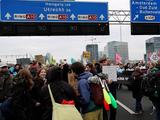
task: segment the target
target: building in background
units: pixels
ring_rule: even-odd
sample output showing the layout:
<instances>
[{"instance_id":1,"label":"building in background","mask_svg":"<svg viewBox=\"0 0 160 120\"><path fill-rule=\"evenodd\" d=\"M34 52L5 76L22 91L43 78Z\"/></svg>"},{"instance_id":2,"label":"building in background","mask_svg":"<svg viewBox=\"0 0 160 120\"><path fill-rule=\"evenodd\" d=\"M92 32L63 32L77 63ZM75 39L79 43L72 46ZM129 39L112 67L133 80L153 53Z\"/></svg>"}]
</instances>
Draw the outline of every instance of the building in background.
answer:
<instances>
[{"instance_id":1,"label":"building in background","mask_svg":"<svg viewBox=\"0 0 160 120\"><path fill-rule=\"evenodd\" d=\"M90 63L94 62L97 62L98 60L98 44L87 44L86 47L86 51L90 52L90 57L88 62L92 62Z\"/></svg>"},{"instance_id":2,"label":"building in background","mask_svg":"<svg viewBox=\"0 0 160 120\"><path fill-rule=\"evenodd\" d=\"M108 56L111 60L115 61L115 56L118 55L120 55L118 56L122 58L121 62L123 62L123 63L127 61L128 61L129 57L127 56L129 56L128 51L128 43L126 42L114 41L110 41L112 42L108 42L106 49L108 46Z\"/></svg>"},{"instance_id":3,"label":"building in background","mask_svg":"<svg viewBox=\"0 0 160 120\"><path fill-rule=\"evenodd\" d=\"M104 51L99 51L98 54L99 59L106 57L106 53L105 55Z\"/></svg>"},{"instance_id":4,"label":"building in background","mask_svg":"<svg viewBox=\"0 0 160 120\"><path fill-rule=\"evenodd\" d=\"M151 60L149 59L151 58L153 54L157 54L155 56L155 60L157 56L158 57L160 58L160 37L153 37L151 38L146 40L146 54L147 60Z\"/></svg>"},{"instance_id":5,"label":"building in background","mask_svg":"<svg viewBox=\"0 0 160 120\"><path fill-rule=\"evenodd\" d=\"M158 52L160 49L160 37L154 37L152 38L151 38L147 40L146 41L146 53L151 52L151 53L156 52Z\"/></svg>"},{"instance_id":6,"label":"building in background","mask_svg":"<svg viewBox=\"0 0 160 120\"><path fill-rule=\"evenodd\" d=\"M108 46L107 44L104 48L104 55L108 58L109 57L108 54Z\"/></svg>"},{"instance_id":7,"label":"building in background","mask_svg":"<svg viewBox=\"0 0 160 120\"><path fill-rule=\"evenodd\" d=\"M31 55L30 55L26 53L27 54L15 55L17 54L13 55L0 55L0 61L3 62L7 63L8 64L16 64L17 63L17 59L24 58L31 58Z\"/></svg>"}]
</instances>

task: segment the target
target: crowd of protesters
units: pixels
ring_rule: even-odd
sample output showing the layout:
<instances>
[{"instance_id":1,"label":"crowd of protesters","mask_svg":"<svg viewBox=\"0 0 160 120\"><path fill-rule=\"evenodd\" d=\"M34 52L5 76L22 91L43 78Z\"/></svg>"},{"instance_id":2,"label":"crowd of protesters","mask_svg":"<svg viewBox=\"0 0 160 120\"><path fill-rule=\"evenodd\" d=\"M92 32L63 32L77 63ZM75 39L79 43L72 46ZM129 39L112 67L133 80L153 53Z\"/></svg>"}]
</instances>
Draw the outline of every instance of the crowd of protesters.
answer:
<instances>
[{"instance_id":1,"label":"crowd of protesters","mask_svg":"<svg viewBox=\"0 0 160 120\"><path fill-rule=\"evenodd\" d=\"M135 113L137 114L141 114L144 112L142 104L142 100L143 96L147 96L152 103L153 104L153 108L155 108L156 114L156 120L160 120L160 60L156 61L158 62L148 62L148 64L143 64L145 63L141 61L138 63L134 64L130 64L124 65L120 63L118 68L117 69L117 75L120 76L127 76L124 74L128 74L129 79L128 79L130 84L129 85L129 90L133 91L132 92L132 95L135 100ZM143 87L146 86L146 88Z\"/></svg>"},{"instance_id":2,"label":"crowd of protesters","mask_svg":"<svg viewBox=\"0 0 160 120\"><path fill-rule=\"evenodd\" d=\"M104 58L99 61L100 62L95 64L89 63L85 65L79 62L76 62L70 65L65 62L63 64L57 65L44 66L40 63L34 61L26 67L22 67L19 63L11 67L6 64L0 61L0 119L3 120L51 120L52 116L52 105L47 85L50 84L51 89L54 98L57 103L64 104L74 104L79 111L82 115L84 120L116 120L116 109L110 106L110 112L108 112L104 109L103 105L99 105L95 104L91 96L90 86L88 80L89 78L102 72L102 66L109 66L113 63L108 59ZM138 114L142 114L143 110L141 102L143 95L141 88L142 81L144 76L148 74L160 72L160 60L157 64L151 63L146 66L142 62L135 64L128 64L124 65L121 63L118 64L117 71L117 75L120 76L126 73L126 71L134 71L130 74L131 82L131 89L133 94L133 98L136 100L135 111ZM160 120L160 97L154 98L149 96L150 100L152 101L153 105L156 109L157 115L157 120ZM112 94L116 99L117 82L107 79L107 83Z\"/></svg>"}]
</instances>

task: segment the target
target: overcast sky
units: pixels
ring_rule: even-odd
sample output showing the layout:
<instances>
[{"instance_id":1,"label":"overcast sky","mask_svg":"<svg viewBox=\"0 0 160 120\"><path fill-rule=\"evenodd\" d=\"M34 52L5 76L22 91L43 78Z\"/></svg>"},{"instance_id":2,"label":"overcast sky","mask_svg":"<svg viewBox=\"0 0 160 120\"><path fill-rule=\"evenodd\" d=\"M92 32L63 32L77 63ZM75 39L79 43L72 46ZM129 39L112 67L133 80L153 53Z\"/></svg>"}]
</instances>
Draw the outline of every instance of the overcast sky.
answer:
<instances>
[{"instance_id":1,"label":"overcast sky","mask_svg":"<svg viewBox=\"0 0 160 120\"><path fill-rule=\"evenodd\" d=\"M91 40L93 37L96 38L96 41L99 45L99 50L102 51L107 43L107 42L112 41L120 41L120 26L116 25L112 25L111 27L110 25L110 35L108 36L63 36L43 37L37 37L39 36L33 37L0 37L0 55L8 54L9 55L14 54L12 55L20 54L24 54L28 53L33 55L37 54L41 54L45 55L49 51L57 60L66 58L69 59L71 58L80 59L80 56L85 49L86 44L92 43ZM145 40L154 36L131 36L130 33L130 26L122 26L122 41L128 42L129 52L129 59L133 60L134 59L143 59L143 56L145 52ZM109 4L109 9L112 10L118 10L122 9L124 10L129 9L129 1L131 0L108 0ZM106 2L106 0L87 0L90 1ZM88 1L86 0L76 0L79 1Z\"/></svg>"}]
</instances>

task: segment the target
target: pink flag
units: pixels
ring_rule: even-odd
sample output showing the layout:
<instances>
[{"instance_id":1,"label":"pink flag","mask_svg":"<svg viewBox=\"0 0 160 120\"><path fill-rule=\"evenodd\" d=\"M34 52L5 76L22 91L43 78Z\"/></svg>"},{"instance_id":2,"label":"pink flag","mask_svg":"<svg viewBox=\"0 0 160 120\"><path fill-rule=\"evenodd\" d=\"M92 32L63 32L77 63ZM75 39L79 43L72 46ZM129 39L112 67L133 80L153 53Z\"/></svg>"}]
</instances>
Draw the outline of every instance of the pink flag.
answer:
<instances>
[{"instance_id":1,"label":"pink flag","mask_svg":"<svg viewBox=\"0 0 160 120\"><path fill-rule=\"evenodd\" d=\"M116 64L119 63L121 63L122 59L122 58L119 53L116 53L115 58Z\"/></svg>"},{"instance_id":2,"label":"pink flag","mask_svg":"<svg viewBox=\"0 0 160 120\"><path fill-rule=\"evenodd\" d=\"M150 58L152 54L150 50L149 49L147 55L148 61L151 61Z\"/></svg>"}]
</instances>

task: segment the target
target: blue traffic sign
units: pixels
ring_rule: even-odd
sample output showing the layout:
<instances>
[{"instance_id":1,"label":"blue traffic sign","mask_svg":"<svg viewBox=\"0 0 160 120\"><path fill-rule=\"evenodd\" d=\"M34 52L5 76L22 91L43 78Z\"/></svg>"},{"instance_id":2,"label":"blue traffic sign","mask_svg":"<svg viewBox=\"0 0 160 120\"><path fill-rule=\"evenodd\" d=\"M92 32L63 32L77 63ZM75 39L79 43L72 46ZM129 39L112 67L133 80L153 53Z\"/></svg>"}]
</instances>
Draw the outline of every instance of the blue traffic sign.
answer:
<instances>
[{"instance_id":1,"label":"blue traffic sign","mask_svg":"<svg viewBox=\"0 0 160 120\"><path fill-rule=\"evenodd\" d=\"M4 22L104 22L108 22L108 3L96 2L56 2L40 0L2 0L1 3L1 21Z\"/></svg>"},{"instance_id":2,"label":"blue traffic sign","mask_svg":"<svg viewBox=\"0 0 160 120\"><path fill-rule=\"evenodd\" d=\"M1 0L0 1L0 22L1 20Z\"/></svg>"},{"instance_id":3,"label":"blue traffic sign","mask_svg":"<svg viewBox=\"0 0 160 120\"><path fill-rule=\"evenodd\" d=\"M131 22L136 23L156 23L160 22L160 0L131 0L130 6L131 10Z\"/></svg>"}]
</instances>

